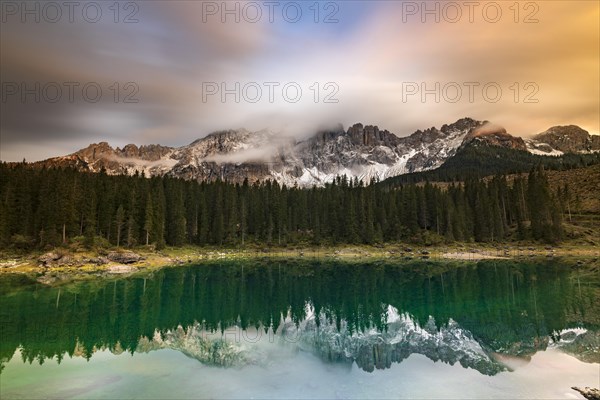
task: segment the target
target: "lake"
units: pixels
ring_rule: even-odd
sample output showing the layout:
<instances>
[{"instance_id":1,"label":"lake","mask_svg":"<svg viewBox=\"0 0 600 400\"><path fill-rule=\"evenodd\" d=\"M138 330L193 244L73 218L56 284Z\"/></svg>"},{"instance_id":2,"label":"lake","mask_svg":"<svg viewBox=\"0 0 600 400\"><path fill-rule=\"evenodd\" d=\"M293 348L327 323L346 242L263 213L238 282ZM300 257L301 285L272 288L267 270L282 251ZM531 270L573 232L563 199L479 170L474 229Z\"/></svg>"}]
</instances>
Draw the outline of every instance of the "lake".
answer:
<instances>
[{"instance_id":1,"label":"lake","mask_svg":"<svg viewBox=\"0 0 600 400\"><path fill-rule=\"evenodd\" d=\"M126 277L103 276L48 286L22 275L0 274L0 398L92 398L97 399L136 398L168 399L215 398L582 398L571 386L600 386L600 281L597 268L558 260L456 262L421 260L351 262L301 259L289 260L224 261L169 268Z\"/></svg>"}]
</instances>

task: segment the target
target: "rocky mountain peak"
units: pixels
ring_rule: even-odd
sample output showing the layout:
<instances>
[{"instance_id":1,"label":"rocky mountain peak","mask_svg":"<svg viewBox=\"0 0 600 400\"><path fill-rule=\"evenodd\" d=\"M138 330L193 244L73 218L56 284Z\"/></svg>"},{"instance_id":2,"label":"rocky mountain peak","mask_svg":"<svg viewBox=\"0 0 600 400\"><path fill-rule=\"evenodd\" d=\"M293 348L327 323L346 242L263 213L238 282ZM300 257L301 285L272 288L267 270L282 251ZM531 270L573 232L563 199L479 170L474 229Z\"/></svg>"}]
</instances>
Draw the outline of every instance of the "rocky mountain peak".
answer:
<instances>
[{"instance_id":1,"label":"rocky mountain peak","mask_svg":"<svg viewBox=\"0 0 600 400\"><path fill-rule=\"evenodd\" d=\"M440 131L446 134L456 131L468 131L472 129L477 128L487 123L487 121L478 121L473 119L469 117L464 117L466 118L462 118L451 124L444 124L440 129Z\"/></svg>"},{"instance_id":2,"label":"rocky mountain peak","mask_svg":"<svg viewBox=\"0 0 600 400\"><path fill-rule=\"evenodd\" d=\"M507 133L506 129L500 126L489 123L483 123L482 125L470 131L465 138L463 143L466 144L474 142L481 143L488 145L496 146L518 150L526 151L527 149L526 145L523 139L519 137L515 137Z\"/></svg>"},{"instance_id":3,"label":"rocky mountain peak","mask_svg":"<svg viewBox=\"0 0 600 400\"><path fill-rule=\"evenodd\" d=\"M499 146L539 154L559 155L563 153L556 148L587 152L600 148L600 136L591 137L587 132L576 126L554 127L526 143L521 138L512 136L500 126L466 117L449 124L417 131L408 136L400 137L375 125L354 124L345 131L341 125L316 132L305 140L297 141L293 138L266 130L253 132L245 129L227 130L214 132L185 146L174 148L158 145L127 145L122 148L113 148L106 142L93 144L68 156L58 157L37 163L43 166L71 166L81 170L95 172L105 170L110 174L131 174L142 172L147 176L168 175L191 180L208 181L219 179L242 183L246 178L251 182L273 180L285 185L306 187L323 185L342 175L367 182L374 178L380 180L403 174L435 169L454 156L461 147L471 145Z\"/></svg>"},{"instance_id":4,"label":"rocky mountain peak","mask_svg":"<svg viewBox=\"0 0 600 400\"><path fill-rule=\"evenodd\" d=\"M235 130L231 129L227 130L216 131L209 134L202 138L197 139L187 146L189 147L197 146L207 142L221 142L235 140L240 140L244 138L249 132L244 129L239 129Z\"/></svg>"},{"instance_id":5,"label":"rocky mountain peak","mask_svg":"<svg viewBox=\"0 0 600 400\"><path fill-rule=\"evenodd\" d=\"M102 160L112 160L114 161L119 158L123 158L136 159L150 161L155 161L170 153L172 149L170 147L158 145L143 145L139 147L134 144L129 144L120 149L119 147L113 148L106 142L101 142L96 144L92 144L87 147L72 154L73 156L77 156L90 163Z\"/></svg>"},{"instance_id":6,"label":"rocky mountain peak","mask_svg":"<svg viewBox=\"0 0 600 400\"><path fill-rule=\"evenodd\" d=\"M570 153L600 151L600 136L593 136L587 131L575 125L567 125L565 126L554 126L532 138L533 144L546 144L554 149L564 153Z\"/></svg>"},{"instance_id":7,"label":"rocky mountain peak","mask_svg":"<svg viewBox=\"0 0 600 400\"><path fill-rule=\"evenodd\" d=\"M357 145L372 146L383 145L388 146L397 144L399 138L393 134L386 130L380 130L378 126L374 125L367 125L363 127L362 123L357 123L348 129L347 133L350 137L353 143Z\"/></svg>"},{"instance_id":8,"label":"rocky mountain peak","mask_svg":"<svg viewBox=\"0 0 600 400\"><path fill-rule=\"evenodd\" d=\"M154 144L148 145L143 145L138 148L137 153L139 158L146 160L152 161L156 161L167 155L172 152L173 148L165 146Z\"/></svg>"},{"instance_id":9,"label":"rocky mountain peak","mask_svg":"<svg viewBox=\"0 0 600 400\"><path fill-rule=\"evenodd\" d=\"M576 125L566 125L564 126L555 126L551 127L545 131L535 136L534 135L534 139L540 140L546 138L561 138L565 137L585 139L589 136L589 132L585 130Z\"/></svg>"},{"instance_id":10,"label":"rocky mountain peak","mask_svg":"<svg viewBox=\"0 0 600 400\"><path fill-rule=\"evenodd\" d=\"M91 161L95 161L99 159L110 157L115 155L115 150L106 142L101 142L97 143L94 143L85 148L78 151L74 154L79 156L85 160Z\"/></svg>"},{"instance_id":11,"label":"rocky mountain peak","mask_svg":"<svg viewBox=\"0 0 600 400\"><path fill-rule=\"evenodd\" d=\"M125 154L133 156L138 154L139 150L139 148L134 144L126 144L128 145L124 146L122 150L117 147L116 151Z\"/></svg>"}]
</instances>

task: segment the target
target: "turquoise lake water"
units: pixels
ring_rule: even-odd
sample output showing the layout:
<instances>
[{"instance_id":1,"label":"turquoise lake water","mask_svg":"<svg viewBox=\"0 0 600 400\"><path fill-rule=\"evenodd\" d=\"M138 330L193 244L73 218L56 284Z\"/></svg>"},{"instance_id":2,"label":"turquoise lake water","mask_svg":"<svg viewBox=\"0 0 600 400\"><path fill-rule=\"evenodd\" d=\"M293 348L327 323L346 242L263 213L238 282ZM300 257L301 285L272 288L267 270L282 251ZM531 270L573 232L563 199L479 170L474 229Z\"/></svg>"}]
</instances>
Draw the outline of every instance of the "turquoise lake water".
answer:
<instances>
[{"instance_id":1,"label":"turquoise lake water","mask_svg":"<svg viewBox=\"0 0 600 400\"><path fill-rule=\"evenodd\" d=\"M347 262L307 260L270 261L211 263L172 268L126 277L101 277L49 287L21 275L0 275L0 367L0 398L5 399L40 398L155 398L581 398L570 386L600 386L600 282L597 269L559 261L485 261L477 263L422 261Z\"/></svg>"}]
</instances>

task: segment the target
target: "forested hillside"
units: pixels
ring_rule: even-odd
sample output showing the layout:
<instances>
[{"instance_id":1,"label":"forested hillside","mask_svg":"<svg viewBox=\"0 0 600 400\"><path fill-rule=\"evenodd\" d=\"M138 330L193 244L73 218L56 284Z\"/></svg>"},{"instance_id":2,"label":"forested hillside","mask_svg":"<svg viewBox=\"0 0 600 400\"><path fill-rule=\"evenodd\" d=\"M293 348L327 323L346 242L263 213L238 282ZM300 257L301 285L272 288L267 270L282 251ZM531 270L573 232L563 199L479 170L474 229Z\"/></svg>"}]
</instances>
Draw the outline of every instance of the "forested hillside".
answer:
<instances>
[{"instance_id":1,"label":"forested hillside","mask_svg":"<svg viewBox=\"0 0 600 400\"><path fill-rule=\"evenodd\" d=\"M458 150L456 154L447 160L438 168L433 170L406 174L393 177L382 182L386 185L394 185L426 181L463 181L467 179L474 179L497 174L509 174L529 172L534 165L541 165L547 170L566 170L600 164L600 153L579 154L575 153L567 153L560 156L549 156L537 155L524 151L496 146L492 146L479 143L472 143Z\"/></svg>"},{"instance_id":2,"label":"forested hillside","mask_svg":"<svg viewBox=\"0 0 600 400\"><path fill-rule=\"evenodd\" d=\"M555 242L562 238L562 219L570 201L569 191L551 192L544 172L540 169L509 183L502 175L490 180L472 180L462 184L452 184L443 189L432 185L406 185L395 188L351 182L342 177L323 188L304 189L283 187L271 182L235 185L224 182L200 183L166 177L149 179L139 176L112 176L57 169L33 169L26 166L1 164L0 169L0 242L3 247L41 248L80 239L89 246L106 244L129 246L147 244L180 246L184 244L242 246L248 243L283 245L298 243L328 244L345 243L375 244L400 240L422 244L461 241L487 242L520 239L531 239Z\"/></svg>"},{"instance_id":3,"label":"forested hillside","mask_svg":"<svg viewBox=\"0 0 600 400\"><path fill-rule=\"evenodd\" d=\"M569 196L575 200L571 206L575 212L598 215L600 218L600 165L594 165L586 168L579 168L567 170L548 171L548 180L551 188L557 189L568 182L568 188L571 192Z\"/></svg>"}]
</instances>

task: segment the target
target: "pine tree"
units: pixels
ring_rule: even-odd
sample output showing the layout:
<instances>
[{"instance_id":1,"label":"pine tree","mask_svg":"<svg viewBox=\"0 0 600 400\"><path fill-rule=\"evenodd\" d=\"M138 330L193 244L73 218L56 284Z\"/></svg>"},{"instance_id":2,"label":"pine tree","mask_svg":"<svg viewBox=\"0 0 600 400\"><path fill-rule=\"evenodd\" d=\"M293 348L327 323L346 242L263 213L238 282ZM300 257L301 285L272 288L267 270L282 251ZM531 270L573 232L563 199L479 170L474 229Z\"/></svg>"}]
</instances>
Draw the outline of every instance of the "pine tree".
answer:
<instances>
[{"instance_id":1,"label":"pine tree","mask_svg":"<svg viewBox=\"0 0 600 400\"><path fill-rule=\"evenodd\" d=\"M115 218L116 238L116 242L118 248L120 246L120 242L122 229L125 223L125 213L124 209L122 205L119 205L118 209L117 209Z\"/></svg>"},{"instance_id":2,"label":"pine tree","mask_svg":"<svg viewBox=\"0 0 600 400\"><path fill-rule=\"evenodd\" d=\"M150 240L151 232L153 232L153 225L155 218L154 214L152 196L148 195L146 203L145 214L144 224L145 238L145 242L147 246Z\"/></svg>"},{"instance_id":3,"label":"pine tree","mask_svg":"<svg viewBox=\"0 0 600 400\"><path fill-rule=\"evenodd\" d=\"M532 237L535 239L542 239L548 236L547 229L551 229L552 218L551 201L547 181L542 168L540 166L538 169L531 172L528 181L528 196L531 224Z\"/></svg>"},{"instance_id":4,"label":"pine tree","mask_svg":"<svg viewBox=\"0 0 600 400\"><path fill-rule=\"evenodd\" d=\"M153 215L154 217L152 225L154 230L153 235L157 250L165 247L166 244L165 239L165 234L166 202L163 184L163 180L157 179L155 182L153 192L153 199L154 203L153 206L154 210Z\"/></svg>"},{"instance_id":5,"label":"pine tree","mask_svg":"<svg viewBox=\"0 0 600 400\"><path fill-rule=\"evenodd\" d=\"M90 206L85 210L84 225L84 242L86 247L91 248L94 246L95 239L96 233L97 221L96 210L97 206L96 193L93 189L88 192L89 198L88 202L85 202Z\"/></svg>"},{"instance_id":6,"label":"pine tree","mask_svg":"<svg viewBox=\"0 0 600 400\"><path fill-rule=\"evenodd\" d=\"M564 207L568 213L569 222L572 222L571 207L571 202L572 198L568 183L565 183L563 191L563 200L565 207Z\"/></svg>"},{"instance_id":7,"label":"pine tree","mask_svg":"<svg viewBox=\"0 0 600 400\"><path fill-rule=\"evenodd\" d=\"M137 224L135 218L135 213L134 208L129 208L127 220L127 247L133 247L137 242L136 232L137 230ZM135 203L132 199L132 206L135 206Z\"/></svg>"},{"instance_id":8,"label":"pine tree","mask_svg":"<svg viewBox=\"0 0 600 400\"><path fill-rule=\"evenodd\" d=\"M454 231L455 233L454 223L455 213L453 199L449 196L445 196L445 218L444 235L447 242L451 242L455 240Z\"/></svg>"},{"instance_id":9,"label":"pine tree","mask_svg":"<svg viewBox=\"0 0 600 400\"><path fill-rule=\"evenodd\" d=\"M348 210L348 215L343 217L345 222L346 229L346 233L344 236L349 243L358 243L359 239L357 223L358 216L355 209L355 205L352 197L348 195L346 199L346 207ZM334 236L334 240L337 240L337 236L338 235Z\"/></svg>"},{"instance_id":10,"label":"pine tree","mask_svg":"<svg viewBox=\"0 0 600 400\"><path fill-rule=\"evenodd\" d=\"M186 191L186 198L184 207L186 211L187 240L188 243L194 243L196 240L198 235L199 219L199 207L198 203L194 200L198 195L197 190L197 186L193 186Z\"/></svg>"},{"instance_id":11,"label":"pine tree","mask_svg":"<svg viewBox=\"0 0 600 400\"><path fill-rule=\"evenodd\" d=\"M548 242L552 243L556 243L562 240L564 234L563 229L562 222L562 215L558 208L559 208L558 203L558 199L553 199L552 204L551 215L552 223L550 231L552 235L548 238Z\"/></svg>"},{"instance_id":12,"label":"pine tree","mask_svg":"<svg viewBox=\"0 0 600 400\"><path fill-rule=\"evenodd\" d=\"M166 177L144 178L140 176L108 176L104 174L84 174L69 170L32 169L27 166L12 166L8 168L0 164L0 246L41 246L65 244L73 236L84 234L86 246L92 247L98 234L120 247L124 241L131 247L138 243L155 243L158 248L168 245L180 246L186 243L227 245L246 244L248 240L263 244L311 243L376 243L400 240L430 241L433 233L443 236L447 242L476 240L484 242L504 240L512 229L517 228L519 239L528 237L527 220L531 221L531 238L553 242L563 237L562 219L571 214L571 192L567 186L551 194L544 170L532 170L526 181L518 176L510 186L502 175L489 180L471 180L463 184L452 184L444 189L428 183L423 186L411 184L391 188L380 184L365 186L360 182L341 177L323 187L310 189L290 188L271 182L235 185L220 181L200 183Z\"/></svg>"}]
</instances>

